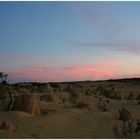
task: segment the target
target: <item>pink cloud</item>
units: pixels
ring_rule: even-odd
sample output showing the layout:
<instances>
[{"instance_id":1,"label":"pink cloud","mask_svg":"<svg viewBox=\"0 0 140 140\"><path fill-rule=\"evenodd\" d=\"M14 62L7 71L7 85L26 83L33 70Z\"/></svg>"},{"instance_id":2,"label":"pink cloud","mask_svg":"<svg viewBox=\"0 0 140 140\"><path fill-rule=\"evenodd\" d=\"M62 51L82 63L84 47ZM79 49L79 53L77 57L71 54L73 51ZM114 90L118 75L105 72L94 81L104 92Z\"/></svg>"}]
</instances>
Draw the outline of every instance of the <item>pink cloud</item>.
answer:
<instances>
[{"instance_id":1,"label":"pink cloud","mask_svg":"<svg viewBox=\"0 0 140 140\"><path fill-rule=\"evenodd\" d=\"M121 74L116 77L114 77L120 79L123 78L140 78L140 74Z\"/></svg>"},{"instance_id":2,"label":"pink cloud","mask_svg":"<svg viewBox=\"0 0 140 140\"><path fill-rule=\"evenodd\" d=\"M140 66L133 66L134 69L136 69L140 70Z\"/></svg>"},{"instance_id":3,"label":"pink cloud","mask_svg":"<svg viewBox=\"0 0 140 140\"><path fill-rule=\"evenodd\" d=\"M114 74L112 71L104 69L102 69L98 67L88 66L80 66L78 67L68 67L63 69L65 75L66 74L67 74L71 76L71 77L75 77L75 78L80 80L80 79L84 78L88 78L87 80L91 79L91 80L95 79L94 80L102 78L102 79L106 77L112 77Z\"/></svg>"},{"instance_id":4,"label":"pink cloud","mask_svg":"<svg viewBox=\"0 0 140 140\"><path fill-rule=\"evenodd\" d=\"M110 67L117 66L118 65L128 63L126 61L122 60L111 60L107 61L103 61L98 63L97 66L98 64L102 67Z\"/></svg>"},{"instance_id":5,"label":"pink cloud","mask_svg":"<svg viewBox=\"0 0 140 140\"><path fill-rule=\"evenodd\" d=\"M9 72L9 77L11 74L11 79L24 79L28 81L42 81L44 82L53 79L53 72L52 72L48 69L36 67L28 67L26 68L20 69L16 69L8 70Z\"/></svg>"},{"instance_id":6,"label":"pink cloud","mask_svg":"<svg viewBox=\"0 0 140 140\"><path fill-rule=\"evenodd\" d=\"M60 67L37 67L35 66L23 68L3 68L3 72L4 71L9 74L9 79L12 80L18 80L23 81L21 80L30 81L46 82L49 81L64 81L83 80L94 80L105 79L109 79L114 77L118 74L112 70L112 68L122 64L126 63L126 62L119 60L113 60L109 61L104 61L96 63L96 65L92 66L87 65L79 66Z\"/></svg>"}]
</instances>

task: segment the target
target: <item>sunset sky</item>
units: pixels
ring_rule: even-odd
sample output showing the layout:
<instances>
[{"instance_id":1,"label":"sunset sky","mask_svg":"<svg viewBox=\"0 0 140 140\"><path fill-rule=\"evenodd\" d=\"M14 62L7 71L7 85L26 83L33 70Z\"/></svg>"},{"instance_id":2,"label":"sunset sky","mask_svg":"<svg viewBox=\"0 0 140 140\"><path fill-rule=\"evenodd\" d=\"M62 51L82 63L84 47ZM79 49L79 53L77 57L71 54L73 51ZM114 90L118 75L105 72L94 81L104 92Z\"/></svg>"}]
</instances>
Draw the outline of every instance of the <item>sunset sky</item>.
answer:
<instances>
[{"instance_id":1,"label":"sunset sky","mask_svg":"<svg viewBox=\"0 0 140 140\"><path fill-rule=\"evenodd\" d=\"M91 1L93 2L0 2L0 71L3 71L9 74L8 81L10 82L33 81L39 82L60 81L96 80L131 77L140 77L140 2L97 2Z\"/></svg>"}]
</instances>

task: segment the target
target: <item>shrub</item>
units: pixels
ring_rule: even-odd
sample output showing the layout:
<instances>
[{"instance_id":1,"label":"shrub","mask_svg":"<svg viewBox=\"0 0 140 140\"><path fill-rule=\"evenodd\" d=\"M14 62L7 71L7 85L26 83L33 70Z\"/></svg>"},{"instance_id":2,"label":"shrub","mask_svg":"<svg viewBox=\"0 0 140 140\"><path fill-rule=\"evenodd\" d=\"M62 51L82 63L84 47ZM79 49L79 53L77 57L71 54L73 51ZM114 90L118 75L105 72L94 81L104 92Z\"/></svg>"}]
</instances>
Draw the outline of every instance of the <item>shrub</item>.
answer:
<instances>
[{"instance_id":1,"label":"shrub","mask_svg":"<svg viewBox=\"0 0 140 140\"><path fill-rule=\"evenodd\" d=\"M48 84L47 83L46 91L44 92L48 93L52 93L50 94L54 93L53 88Z\"/></svg>"},{"instance_id":2,"label":"shrub","mask_svg":"<svg viewBox=\"0 0 140 140\"><path fill-rule=\"evenodd\" d=\"M81 108L79 109L85 108L89 108L89 104L82 102L78 102L80 103L77 103L76 107Z\"/></svg>"},{"instance_id":3,"label":"shrub","mask_svg":"<svg viewBox=\"0 0 140 140\"><path fill-rule=\"evenodd\" d=\"M135 131L137 134L139 130L140 132L140 121L138 119L137 124Z\"/></svg>"},{"instance_id":4,"label":"shrub","mask_svg":"<svg viewBox=\"0 0 140 140\"><path fill-rule=\"evenodd\" d=\"M115 87L110 89L106 89L102 86L100 85L96 90L96 95L103 95L108 98L116 99L120 100L121 98L121 94L120 93L116 91Z\"/></svg>"},{"instance_id":5,"label":"shrub","mask_svg":"<svg viewBox=\"0 0 140 140\"><path fill-rule=\"evenodd\" d=\"M52 94L43 94L45 95L41 95L40 98L41 101L47 101L45 102L53 101L53 97Z\"/></svg>"},{"instance_id":6,"label":"shrub","mask_svg":"<svg viewBox=\"0 0 140 140\"><path fill-rule=\"evenodd\" d=\"M135 99L137 100L140 100L140 95L139 93Z\"/></svg>"},{"instance_id":7,"label":"shrub","mask_svg":"<svg viewBox=\"0 0 140 140\"><path fill-rule=\"evenodd\" d=\"M136 98L137 101L138 99L138 104L140 104L140 94L138 94Z\"/></svg>"},{"instance_id":8,"label":"shrub","mask_svg":"<svg viewBox=\"0 0 140 140\"><path fill-rule=\"evenodd\" d=\"M127 99L128 100L134 100L135 98L135 96L133 92L131 91L128 96Z\"/></svg>"},{"instance_id":9,"label":"shrub","mask_svg":"<svg viewBox=\"0 0 140 140\"><path fill-rule=\"evenodd\" d=\"M98 110L99 111L103 112L108 110L107 107L105 100L101 98L100 97L98 103L97 101L97 106L96 106Z\"/></svg>"},{"instance_id":10,"label":"shrub","mask_svg":"<svg viewBox=\"0 0 140 140\"><path fill-rule=\"evenodd\" d=\"M5 87L1 85L0 86L0 100L3 101L6 99L6 94L7 92L6 87Z\"/></svg>"},{"instance_id":11,"label":"shrub","mask_svg":"<svg viewBox=\"0 0 140 140\"><path fill-rule=\"evenodd\" d=\"M135 131L136 126L134 122L132 121L123 121L125 122L121 121L117 121L113 127L113 131L116 137L119 138L124 138L129 139L127 138L132 138L132 136Z\"/></svg>"},{"instance_id":12,"label":"shrub","mask_svg":"<svg viewBox=\"0 0 140 140\"><path fill-rule=\"evenodd\" d=\"M106 104L107 102L109 105L110 101L111 100L106 100Z\"/></svg>"},{"instance_id":13,"label":"shrub","mask_svg":"<svg viewBox=\"0 0 140 140\"><path fill-rule=\"evenodd\" d=\"M132 117L131 113L127 110L127 109L123 108L119 111L119 120L125 121L129 121Z\"/></svg>"},{"instance_id":14,"label":"shrub","mask_svg":"<svg viewBox=\"0 0 140 140\"><path fill-rule=\"evenodd\" d=\"M68 99L68 100L71 104L72 108L73 107L76 105L77 101L77 96L75 95L70 95Z\"/></svg>"},{"instance_id":15,"label":"shrub","mask_svg":"<svg viewBox=\"0 0 140 140\"><path fill-rule=\"evenodd\" d=\"M40 96L40 100L43 101L49 102L60 103L60 98L56 95L53 94L55 93L47 93L49 94L44 94Z\"/></svg>"},{"instance_id":16,"label":"shrub","mask_svg":"<svg viewBox=\"0 0 140 140\"><path fill-rule=\"evenodd\" d=\"M5 72L0 72L0 83L5 84L3 85L7 84L7 80L6 82L8 75L8 74L3 73Z\"/></svg>"}]
</instances>

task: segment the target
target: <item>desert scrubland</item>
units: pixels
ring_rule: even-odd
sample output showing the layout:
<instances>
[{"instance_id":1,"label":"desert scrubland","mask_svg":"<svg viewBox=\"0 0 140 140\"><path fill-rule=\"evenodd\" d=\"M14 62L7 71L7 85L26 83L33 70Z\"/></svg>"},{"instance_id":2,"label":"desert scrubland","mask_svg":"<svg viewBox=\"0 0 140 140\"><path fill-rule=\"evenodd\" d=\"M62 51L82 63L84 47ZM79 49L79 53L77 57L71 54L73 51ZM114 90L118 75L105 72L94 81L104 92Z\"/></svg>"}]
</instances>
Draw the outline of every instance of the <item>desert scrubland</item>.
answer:
<instances>
[{"instance_id":1,"label":"desert scrubland","mask_svg":"<svg viewBox=\"0 0 140 140\"><path fill-rule=\"evenodd\" d=\"M140 138L140 79L125 79L121 80L95 81L72 82L58 83L27 83L5 84L0 84L0 138Z\"/></svg>"}]
</instances>

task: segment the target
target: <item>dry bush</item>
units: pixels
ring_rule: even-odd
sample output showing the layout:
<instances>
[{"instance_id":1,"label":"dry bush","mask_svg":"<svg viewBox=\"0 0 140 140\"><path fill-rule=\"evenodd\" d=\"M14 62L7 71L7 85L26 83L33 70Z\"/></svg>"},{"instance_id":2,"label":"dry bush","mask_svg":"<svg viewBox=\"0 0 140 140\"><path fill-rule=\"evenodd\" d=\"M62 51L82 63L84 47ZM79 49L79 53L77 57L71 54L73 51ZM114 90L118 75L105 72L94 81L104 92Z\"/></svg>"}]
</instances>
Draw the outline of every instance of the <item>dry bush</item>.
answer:
<instances>
[{"instance_id":1,"label":"dry bush","mask_svg":"<svg viewBox=\"0 0 140 140\"><path fill-rule=\"evenodd\" d=\"M65 107L75 107L77 104L78 100L77 96L69 95L68 97L64 97L62 100L62 104L63 103Z\"/></svg>"},{"instance_id":2,"label":"dry bush","mask_svg":"<svg viewBox=\"0 0 140 140\"><path fill-rule=\"evenodd\" d=\"M128 138L126 139L131 138L132 138L132 137L134 133L136 128L136 124L132 121L115 121L117 122L113 125L113 129L112 129L117 139L118 138Z\"/></svg>"},{"instance_id":3,"label":"dry bush","mask_svg":"<svg viewBox=\"0 0 140 140\"><path fill-rule=\"evenodd\" d=\"M122 128L123 124L122 123L124 122L120 121L116 121L112 128L113 133L114 133L116 138L123 138L124 137L123 134L124 136L123 132L123 128L122 130L123 126Z\"/></svg>"},{"instance_id":4,"label":"dry bush","mask_svg":"<svg viewBox=\"0 0 140 140\"><path fill-rule=\"evenodd\" d=\"M84 108L89 108L90 105L86 103L82 102L80 102L76 104L76 107L81 109Z\"/></svg>"},{"instance_id":5,"label":"dry bush","mask_svg":"<svg viewBox=\"0 0 140 140\"><path fill-rule=\"evenodd\" d=\"M96 106L98 110L98 111L105 112L103 111L108 111L107 105L105 99L102 97L100 97L98 103L97 101L97 106Z\"/></svg>"},{"instance_id":6,"label":"dry bush","mask_svg":"<svg viewBox=\"0 0 140 140\"><path fill-rule=\"evenodd\" d=\"M65 104L65 103L67 99L66 95L65 97L61 96L57 97L59 98L60 103Z\"/></svg>"},{"instance_id":7,"label":"dry bush","mask_svg":"<svg viewBox=\"0 0 140 140\"><path fill-rule=\"evenodd\" d=\"M2 101L6 99L7 88L1 84L0 85L0 100Z\"/></svg>"},{"instance_id":8,"label":"dry bush","mask_svg":"<svg viewBox=\"0 0 140 140\"><path fill-rule=\"evenodd\" d=\"M85 90L79 87L74 86L71 86L70 90L69 88L69 91L71 95L72 96L76 98L78 98L84 95L85 94Z\"/></svg>"},{"instance_id":9,"label":"dry bush","mask_svg":"<svg viewBox=\"0 0 140 140\"><path fill-rule=\"evenodd\" d=\"M40 96L40 100L43 101L49 102L60 103L60 100L58 96L53 93L47 93L49 94L44 94Z\"/></svg>"},{"instance_id":10,"label":"dry bush","mask_svg":"<svg viewBox=\"0 0 140 140\"><path fill-rule=\"evenodd\" d=\"M133 117L131 113L126 109L123 107L119 112L119 120L125 121L129 121L129 120L133 119Z\"/></svg>"},{"instance_id":11,"label":"dry bush","mask_svg":"<svg viewBox=\"0 0 140 140\"><path fill-rule=\"evenodd\" d=\"M58 87L58 92L66 92L67 90L68 85L66 84L59 84Z\"/></svg>"},{"instance_id":12,"label":"dry bush","mask_svg":"<svg viewBox=\"0 0 140 140\"><path fill-rule=\"evenodd\" d=\"M140 120L137 120L136 123L137 125L135 131L137 134L140 130Z\"/></svg>"},{"instance_id":13,"label":"dry bush","mask_svg":"<svg viewBox=\"0 0 140 140\"><path fill-rule=\"evenodd\" d=\"M54 91L52 87L48 84L47 85L47 86L45 90L46 93L54 93Z\"/></svg>"},{"instance_id":14,"label":"dry bush","mask_svg":"<svg viewBox=\"0 0 140 140\"><path fill-rule=\"evenodd\" d=\"M135 98L135 96L133 92L131 91L128 96L127 99L128 100L129 100L133 101Z\"/></svg>"},{"instance_id":15,"label":"dry bush","mask_svg":"<svg viewBox=\"0 0 140 140\"><path fill-rule=\"evenodd\" d=\"M67 99L67 104L69 104L69 106L74 107L75 107L78 101L78 99L84 94L80 91L82 90L79 90L79 88L72 86L70 86L69 93L70 91L70 95ZM66 102L66 99L65 100Z\"/></svg>"},{"instance_id":16,"label":"dry bush","mask_svg":"<svg viewBox=\"0 0 140 140\"><path fill-rule=\"evenodd\" d=\"M68 99L68 100L71 104L72 108L73 107L77 104L77 100L78 96L75 94L71 95L70 95Z\"/></svg>"},{"instance_id":17,"label":"dry bush","mask_svg":"<svg viewBox=\"0 0 140 140\"><path fill-rule=\"evenodd\" d=\"M140 104L140 95L139 93L135 99L138 100L138 104Z\"/></svg>"},{"instance_id":18,"label":"dry bush","mask_svg":"<svg viewBox=\"0 0 140 140\"><path fill-rule=\"evenodd\" d=\"M107 89L100 85L99 88L98 86L95 92L96 95L103 95L108 98L116 99L120 100L121 98L121 94L120 93L116 91L115 87L111 88L112 89Z\"/></svg>"},{"instance_id":19,"label":"dry bush","mask_svg":"<svg viewBox=\"0 0 140 140\"><path fill-rule=\"evenodd\" d=\"M86 89L84 93L84 95L88 96L92 96L94 92L94 90L92 89Z\"/></svg>"},{"instance_id":20,"label":"dry bush","mask_svg":"<svg viewBox=\"0 0 140 140\"><path fill-rule=\"evenodd\" d=\"M79 102L74 106L77 108L82 109L86 111L91 112L92 110L89 104L83 102Z\"/></svg>"},{"instance_id":21,"label":"dry bush","mask_svg":"<svg viewBox=\"0 0 140 140\"><path fill-rule=\"evenodd\" d=\"M98 102L97 105L98 112L99 111L103 112L108 110L105 103L101 102Z\"/></svg>"},{"instance_id":22,"label":"dry bush","mask_svg":"<svg viewBox=\"0 0 140 140\"><path fill-rule=\"evenodd\" d=\"M104 87L101 85L99 85L95 91L95 95L104 95Z\"/></svg>"},{"instance_id":23,"label":"dry bush","mask_svg":"<svg viewBox=\"0 0 140 140\"><path fill-rule=\"evenodd\" d=\"M110 101L111 100L106 100L106 104L107 102L109 105Z\"/></svg>"},{"instance_id":24,"label":"dry bush","mask_svg":"<svg viewBox=\"0 0 140 140\"><path fill-rule=\"evenodd\" d=\"M115 91L113 87L112 89L108 90L106 90L106 94L104 95L108 98L110 98L120 100L121 98L121 93L116 91L116 89Z\"/></svg>"},{"instance_id":25,"label":"dry bush","mask_svg":"<svg viewBox=\"0 0 140 140\"><path fill-rule=\"evenodd\" d=\"M43 101L44 101L48 102L53 101L53 95L51 94L44 94L40 96L40 100Z\"/></svg>"},{"instance_id":26,"label":"dry bush","mask_svg":"<svg viewBox=\"0 0 140 140\"><path fill-rule=\"evenodd\" d=\"M118 92L117 91L113 97L113 99L121 100L122 96L121 97L121 93Z\"/></svg>"},{"instance_id":27,"label":"dry bush","mask_svg":"<svg viewBox=\"0 0 140 140\"><path fill-rule=\"evenodd\" d=\"M113 127L113 131L116 137L119 138L132 138L132 137L135 133L135 131L137 127L136 119L134 117L128 110L123 107L119 112L119 120L116 120L116 122Z\"/></svg>"},{"instance_id":28,"label":"dry bush","mask_svg":"<svg viewBox=\"0 0 140 140\"><path fill-rule=\"evenodd\" d=\"M139 93L135 99L137 100L140 100L140 95Z\"/></svg>"}]
</instances>

